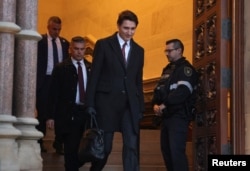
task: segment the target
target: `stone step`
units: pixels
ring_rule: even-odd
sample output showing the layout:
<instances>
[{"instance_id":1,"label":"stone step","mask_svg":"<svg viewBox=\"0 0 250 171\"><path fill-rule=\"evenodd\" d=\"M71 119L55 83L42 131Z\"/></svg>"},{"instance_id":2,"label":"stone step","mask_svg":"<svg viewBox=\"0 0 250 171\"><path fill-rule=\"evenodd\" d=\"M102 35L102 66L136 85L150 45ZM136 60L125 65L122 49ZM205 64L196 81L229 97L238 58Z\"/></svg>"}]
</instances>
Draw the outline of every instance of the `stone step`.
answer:
<instances>
[{"instance_id":1,"label":"stone step","mask_svg":"<svg viewBox=\"0 0 250 171\"><path fill-rule=\"evenodd\" d=\"M159 138L160 140L159 130L141 130L140 137L140 152L153 153L159 153L160 151ZM53 131L49 130L48 129L47 134L44 139L44 144L46 148L49 152L53 152L55 150L52 148L52 144L54 139L54 135ZM121 152L122 150L122 138L121 133L115 133L113 142L113 146L112 151L115 152Z\"/></svg>"},{"instance_id":2,"label":"stone step","mask_svg":"<svg viewBox=\"0 0 250 171\"><path fill-rule=\"evenodd\" d=\"M160 130L149 130L143 129L140 133L140 171L166 171L160 148ZM49 131L44 139L44 143L49 153L43 153L42 156L44 160L44 165L43 171L59 171L64 170L64 160L63 156L58 155L54 153L54 149L52 147L52 143L54 138L53 131ZM112 151L109 157L107 164L103 170L104 171L123 171L122 164L122 137L120 133L115 133L114 138ZM188 141L187 146L187 153L189 161L190 170L192 170L193 161L192 148L192 143ZM87 163L79 171L88 171L91 164Z\"/></svg>"},{"instance_id":3,"label":"stone step","mask_svg":"<svg viewBox=\"0 0 250 171\"><path fill-rule=\"evenodd\" d=\"M140 166L140 171L166 171L166 168L163 166L153 165L149 165L151 166ZM104 169L101 171L123 171L123 169L122 165L106 165ZM61 164L61 166L54 166L48 167L48 166L43 168L43 171L60 171L64 170L64 168ZM78 170L80 171L89 171L90 165L91 164L87 164L85 165Z\"/></svg>"},{"instance_id":4,"label":"stone step","mask_svg":"<svg viewBox=\"0 0 250 171\"><path fill-rule=\"evenodd\" d=\"M166 171L166 168L162 166L163 167L160 167L156 165L152 166L140 166L140 171ZM106 165L104 169L101 171L124 171L122 165ZM80 171L89 171L89 169L90 165L86 166L85 166L81 168L80 167Z\"/></svg>"},{"instance_id":5,"label":"stone step","mask_svg":"<svg viewBox=\"0 0 250 171\"><path fill-rule=\"evenodd\" d=\"M153 153L144 153L140 152L140 164L143 165L164 165L164 163L162 159L162 155L161 154ZM42 153L42 155L44 159L44 164L47 165L52 165L59 164L64 162L64 160L63 156L58 155L55 153L51 152L49 153ZM107 164L112 165L122 165L122 153L120 152L114 152L112 151L108 159L108 160Z\"/></svg>"},{"instance_id":6,"label":"stone step","mask_svg":"<svg viewBox=\"0 0 250 171\"><path fill-rule=\"evenodd\" d=\"M42 153L43 163L43 171L59 171L64 170L64 164L63 166L64 161L64 157L60 155L58 155L54 153ZM121 153L113 152L115 153L112 152L109 158L108 162L103 171L113 171L111 170L118 171L123 170L122 165ZM147 159L146 158L147 161L151 160L152 161L144 164L143 165L141 161L140 164L140 166L141 170L146 171L151 170L149 171L153 171L162 168L164 171L164 165L162 165L162 163L158 161L157 160L158 157L157 157L152 156ZM90 165L90 163L86 163L82 168L81 166L80 171L84 171L89 169ZM141 157L142 162L144 160L145 160L145 157Z\"/></svg>"}]
</instances>

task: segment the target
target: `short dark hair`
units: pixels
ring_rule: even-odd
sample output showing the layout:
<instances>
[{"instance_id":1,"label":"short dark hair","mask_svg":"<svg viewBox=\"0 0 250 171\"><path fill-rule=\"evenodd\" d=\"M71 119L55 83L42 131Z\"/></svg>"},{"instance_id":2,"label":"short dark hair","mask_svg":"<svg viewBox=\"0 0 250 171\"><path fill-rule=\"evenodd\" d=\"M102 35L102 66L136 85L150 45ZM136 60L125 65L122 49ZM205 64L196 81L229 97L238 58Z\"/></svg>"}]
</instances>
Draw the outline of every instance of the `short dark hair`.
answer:
<instances>
[{"instance_id":1,"label":"short dark hair","mask_svg":"<svg viewBox=\"0 0 250 171\"><path fill-rule=\"evenodd\" d=\"M57 16L51 16L48 20L48 24L49 26L50 22L55 22L53 23L61 24L62 23L61 19Z\"/></svg>"},{"instance_id":2,"label":"short dark hair","mask_svg":"<svg viewBox=\"0 0 250 171\"><path fill-rule=\"evenodd\" d=\"M182 54L184 51L184 46L182 42L180 41L182 40L176 39L173 39L166 41L166 45L170 44L171 43L175 44L174 45L174 47L175 49L180 48L182 50Z\"/></svg>"},{"instance_id":3,"label":"short dark hair","mask_svg":"<svg viewBox=\"0 0 250 171\"><path fill-rule=\"evenodd\" d=\"M137 26L139 22L138 23L138 19L136 15L136 14L129 10L126 10L122 11L119 15L117 20L117 24L120 25L122 24L124 20L129 20L135 22L136 26Z\"/></svg>"},{"instance_id":4,"label":"short dark hair","mask_svg":"<svg viewBox=\"0 0 250 171\"><path fill-rule=\"evenodd\" d=\"M85 41L86 40L82 37L80 36L76 36L71 39L71 43L76 42L80 43L84 43Z\"/></svg>"}]
</instances>

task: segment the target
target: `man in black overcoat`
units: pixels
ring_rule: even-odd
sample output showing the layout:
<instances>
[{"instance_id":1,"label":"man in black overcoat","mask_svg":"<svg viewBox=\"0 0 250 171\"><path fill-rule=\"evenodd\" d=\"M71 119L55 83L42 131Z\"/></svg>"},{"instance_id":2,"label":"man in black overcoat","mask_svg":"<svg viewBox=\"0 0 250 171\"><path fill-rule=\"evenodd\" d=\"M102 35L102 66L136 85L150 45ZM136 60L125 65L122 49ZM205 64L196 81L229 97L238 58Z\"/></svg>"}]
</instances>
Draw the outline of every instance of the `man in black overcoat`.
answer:
<instances>
[{"instance_id":1,"label":"man in black overcoat","mask_svg":"<svg viewBox=\"0 0 250 171\"><path fill-rule=\"evenodd\" d=\"M104 131L105 153L106 155L104 159L100 161L94 162L90 170L93 171L101 171L106 163L109 155L112 150L112 144L114 132L121 132L123 139L123 165L124 171L139 171L139 152L138 148L139 128L139 122L143 115L144 109L143 86L143 81L144 49L135 42L132 38L136 30L138 23L137 16L132 11L126 10L120 13L118 17L117 24L118 32L106 38L98 40L95 45L93 56L93 60L91 74L87 92L86 104L89 108L87 110L89 114L96 114L97 119L100 126Z\"/></svg>"},{"instance_id":2,"label":"man in black overcoat","mask_svg":"<svg viewBox=\"0 0 250 171\"><path fill-rule=\"evenodd\" d=\"M78 171L80 164L78 158L78 152L80 141L82 137L85 126L85 124L88 114L84 114L85 108L85 100L86 96L81 97L81 92L85 92L86 90L91 64L91 63L84 59L84 55L86 48L86 43L84 38L77 36L73 37L70 45L70 52L71 56L58 65L53 69L52 78L48 102L49 102L48 108L49 114L47 122L47 127L51 129L55 128L55 130L59 136L63 138L64 149L65 171ZM80 79L84 80L83 81L83 85L80 84ZM77 68L81 66L81 70L77 70L80 68Z\"/></svg>"},{"instance_id":3,"label":"man in black overcoat","mask_svg":"<svg viewBox=\"0 0 250 171\"><path fill-rule=\"evenodd\" d=\"M42 132L45 137L46 133L46 116L48 113L47 108L48 96L51 79L51 75L53 68L56 64L56 62L61 62L69 56L68 49L69 51L69 42L63 37L59 36L61 31L62 23L61 19L57 16L53 16L48 19L47 28L48 32L46 34L42 34L42 39L38 42L37 61L37 81L36 96L36 100L37 118L39 122L39 125L37 125L37 129ZM53 144L54 148L55 148L57 153L61 154L63 153L63 149L61 137L57 136L57 134L55 131L55 140ZM53 49L52 40L56 40L55 41L57 48L57 59L58 60L54 61L53 54ZM42 152L47 152L43 145L43 140L42 138L38 141L40 144Z\"/></svg>"}]
</instances>

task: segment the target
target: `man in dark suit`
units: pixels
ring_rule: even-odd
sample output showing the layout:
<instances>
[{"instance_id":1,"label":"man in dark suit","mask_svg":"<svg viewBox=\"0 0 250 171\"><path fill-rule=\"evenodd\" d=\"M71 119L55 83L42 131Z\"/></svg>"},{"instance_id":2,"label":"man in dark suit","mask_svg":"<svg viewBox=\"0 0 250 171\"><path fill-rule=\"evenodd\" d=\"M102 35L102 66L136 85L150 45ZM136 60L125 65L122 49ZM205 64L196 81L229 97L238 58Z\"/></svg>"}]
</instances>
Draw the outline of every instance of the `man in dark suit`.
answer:
<instances>
[{"instance_id":1,"label":"man in dark suit","mask_svg":"<svg viewBox=\"0 0 250 171\"><path fill-rule=\"evenodd\" d=\"M78 171L80 164L78 160L78 150L80 142L83 133L86 117L89 115L84 113L85 109L85 98L84 94L87 84L87 80L91 65L88 61L83 59L86 48L84 38L77 36L78 37L73 37L70 46L70 50L71 58L67 58L66 60L55 67L52 74L52 79L49 97L49 120L47 120L47 127L51 129L55 128L56 133L62 137L63 137L64 149L65 171ZM80 79L84 80L82 86L81 84ZM84 91L81 97L81 90L82 90ZM79 70L81 65L81 71Z\"/></svg>"},{"instance_id":2,"label":"man in dark suit","mask_svg":"<svg viewBox=\"0 0 250 171\"><path fill-rule=\"evenodd\" d=\"M53 67L57 63L62 61L68 57L69 42L65 39L59 36L61 29L61 20L58 16L53 16L48 19L47 28L48 32L42 35L42 39L38 43L38 50L37 55L38 53L37 64L37 79L36 100L37 118L39 122L39 125L37 125L37 129L46 135L46 122L48 95L49 88L51 80L51 75ZM63 147L61 142L61 138L57 136L57 134L55 131L55 140L53 144L54 148L55 148L57 153L62 154L63 152ZM43 140L42 138L38 141L40 144L42 152L47 152L43 145ZM53 39L55 42L56 48L53 48ZM56 53L55 56L57 58L54 62L54 52Z\"/></svg>"},{"instance_id":3,"label":"man in dark suit","mask_svg":"<svg viewBox=\"0 0 250 171\"><path fill-rule=\"evenodd\" d=\"M137 16L132 11L126 10L119 14L117 22L118 32L106 38L97 41L94 48L93 57L92 69L87 91L86 105L88 106L87 111L90 114L96 114L97 119L101 128L105 131L104 135L105 151L106 156L103 160L94 162L90 170L93 171L101 171L107 162L108 157L112 150L112 144L114 132L121 132L123 137L123 165L124 171L139 171L139 152L138 148L139 128L139 120L143 117L144 107L143 90L142 83L144 59L144 49L137 44L132 38L136 30L138 23Z\"/></svg>"}]
</instances>

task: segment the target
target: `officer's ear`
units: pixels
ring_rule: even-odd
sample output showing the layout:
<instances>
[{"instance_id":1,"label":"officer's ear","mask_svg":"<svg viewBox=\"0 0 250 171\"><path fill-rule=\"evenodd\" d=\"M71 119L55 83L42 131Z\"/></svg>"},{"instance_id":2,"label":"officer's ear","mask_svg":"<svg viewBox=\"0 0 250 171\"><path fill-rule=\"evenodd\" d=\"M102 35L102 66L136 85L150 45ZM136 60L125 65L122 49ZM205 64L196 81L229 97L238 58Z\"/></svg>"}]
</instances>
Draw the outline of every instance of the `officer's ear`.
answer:
<instances>
[{"instance_id":1,"label":"officer's ear","mask_svg":"<svg viewBox=\"0 0 250 171\"><path fill-rule=\"evenodd\" d=\"M181 48L175 48L175 50L179 53L181 53Z\"/></svg>"},{"instance_id":2,"label":"officer's ear","mask_svg":"<svg viewBox=\"0 0 250 171\"><path fill-rule=\"evenodd\" d=\"M180 48L176 48L176 50L178 53L182 54L182 49Z\"/></svg>"}]
</instances>

